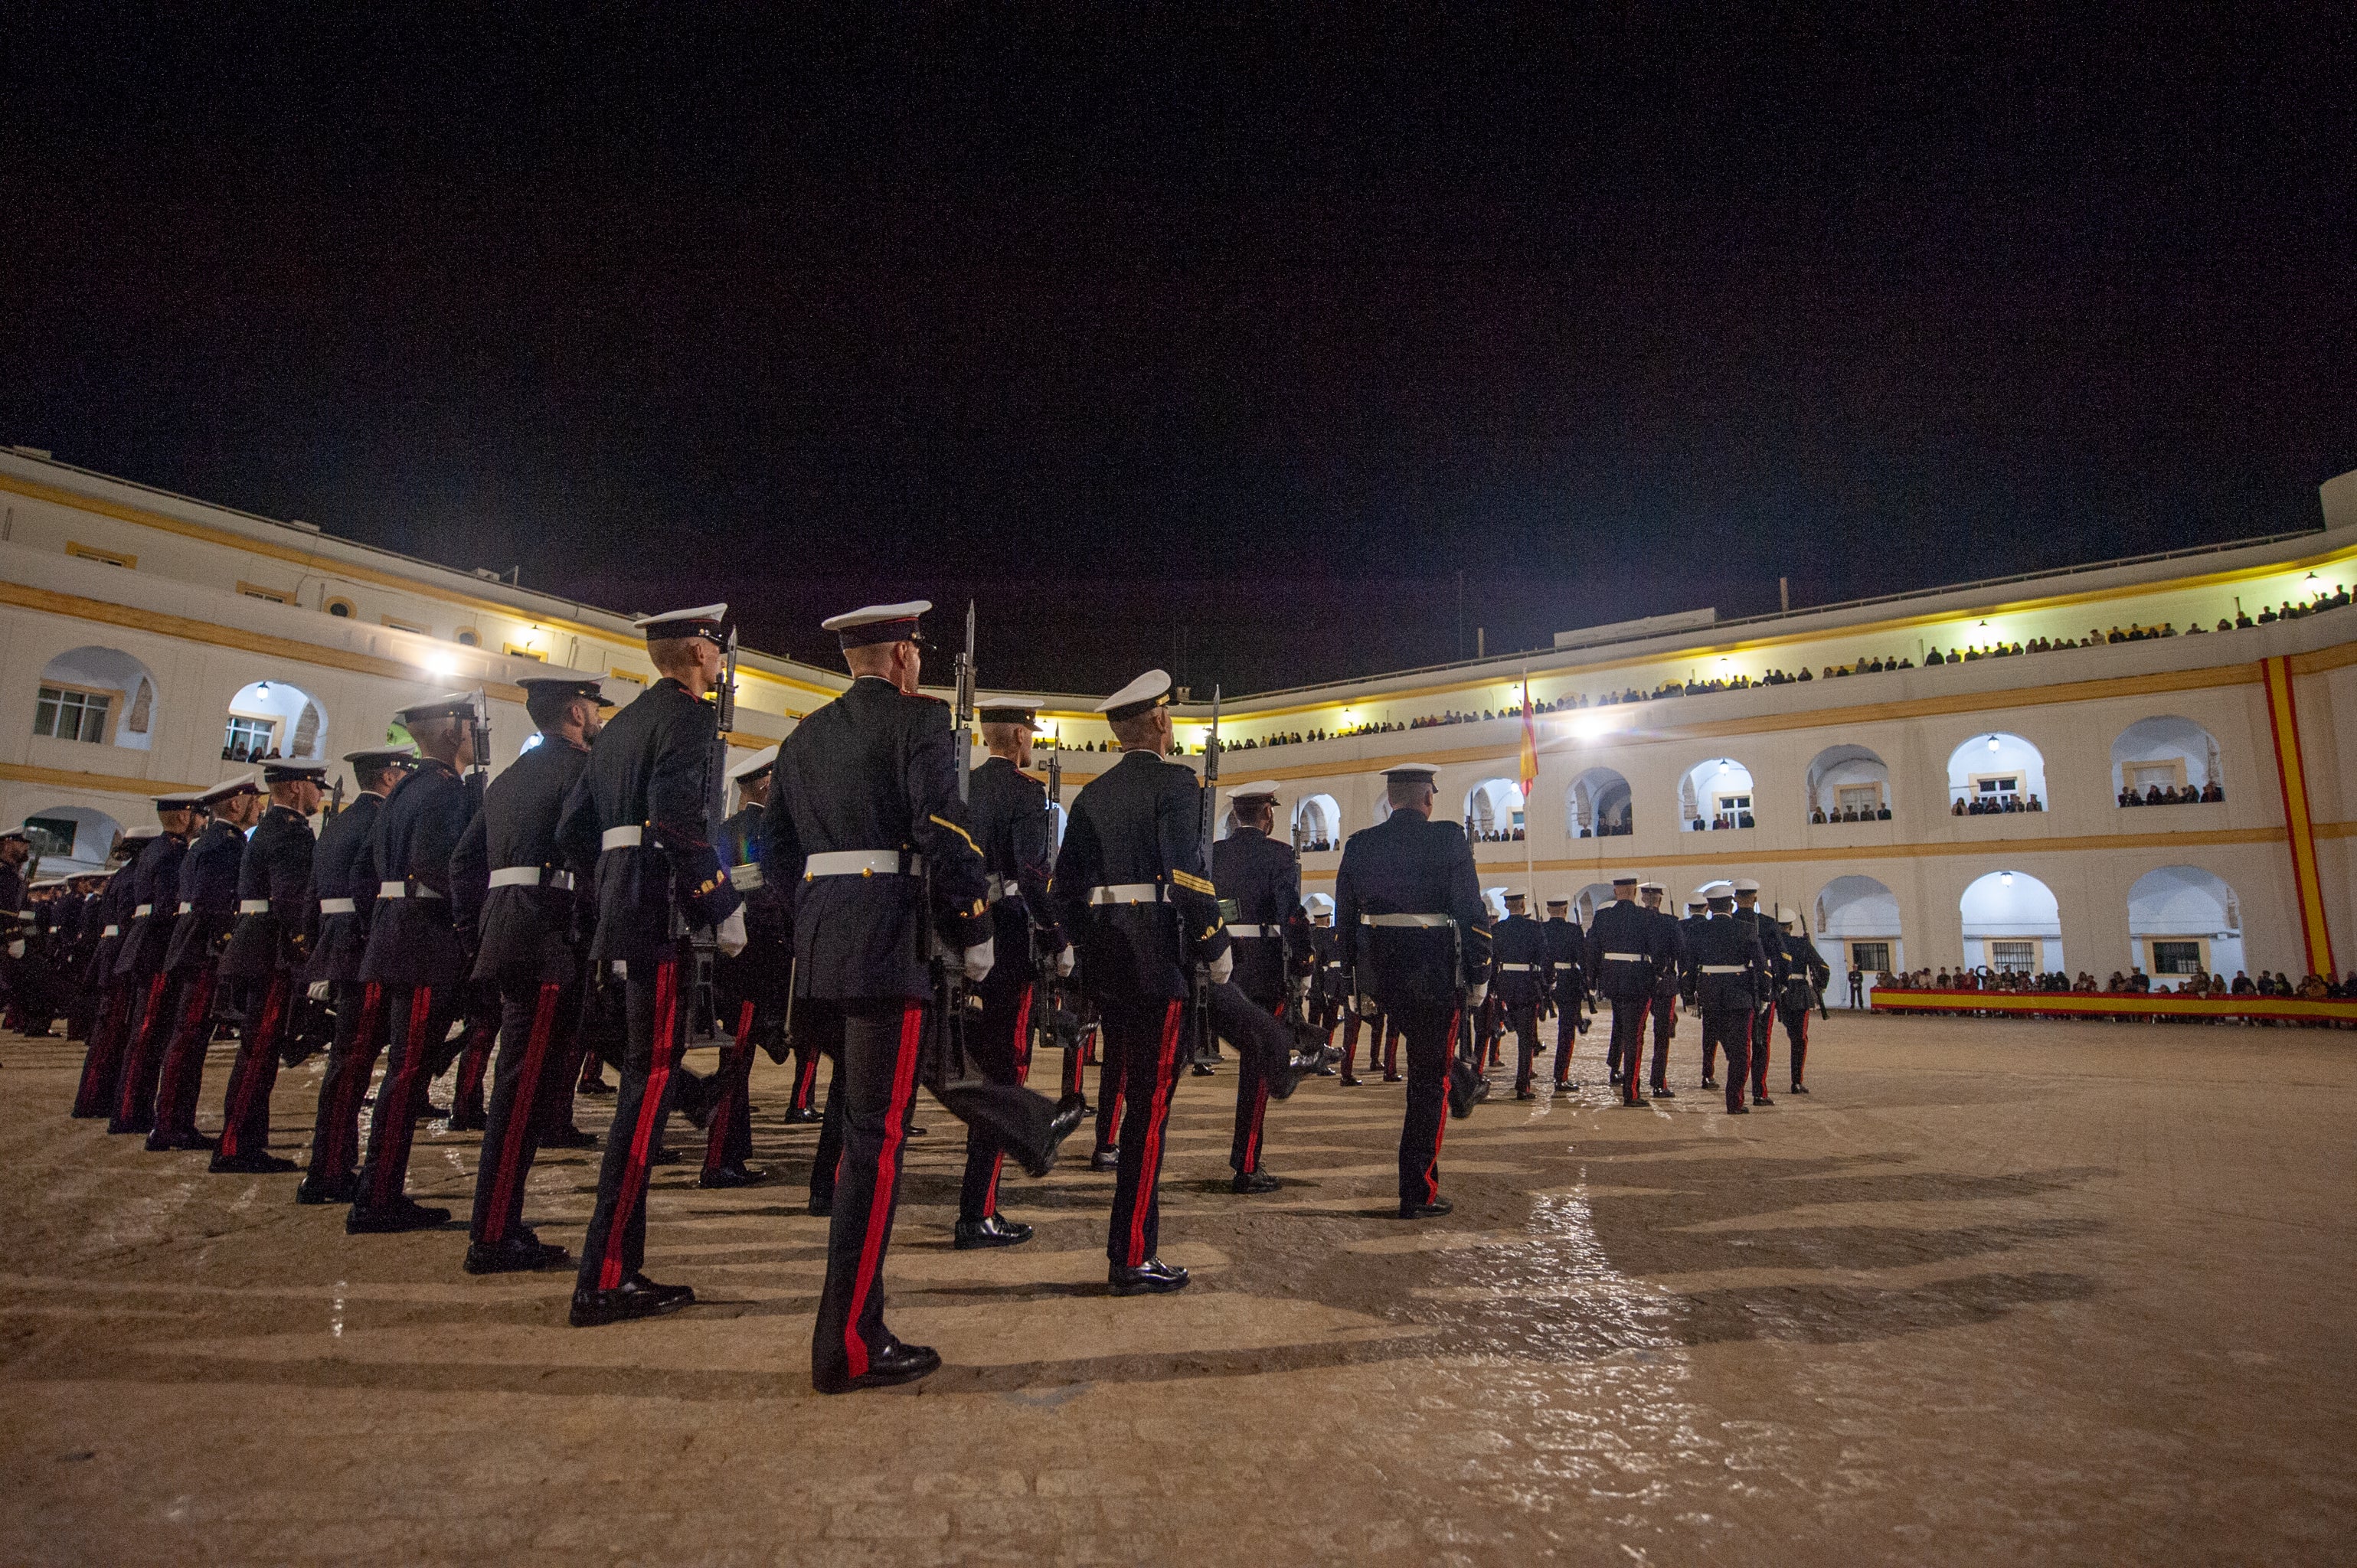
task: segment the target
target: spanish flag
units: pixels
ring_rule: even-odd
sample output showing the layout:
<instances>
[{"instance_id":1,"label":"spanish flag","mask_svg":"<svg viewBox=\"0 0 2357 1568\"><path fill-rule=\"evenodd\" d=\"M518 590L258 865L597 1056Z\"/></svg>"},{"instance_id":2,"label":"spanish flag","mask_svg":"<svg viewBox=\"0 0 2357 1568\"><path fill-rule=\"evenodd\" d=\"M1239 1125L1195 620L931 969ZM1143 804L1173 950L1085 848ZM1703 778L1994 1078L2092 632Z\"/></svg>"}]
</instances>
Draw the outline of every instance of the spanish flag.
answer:
<instances>
[{"instance_id":1,"label":"spanish flag","mask_svg":"<svg viewBox=\"0 0 2357 1568\"><path fill-rule=\"evenodd\" d=\"M1523 682L1523 729L1519 763L1519 784L1526 804L1526 811L1536 781L1538 768L1534 714L1525 674Z\"/></svg>"}]
</instances>

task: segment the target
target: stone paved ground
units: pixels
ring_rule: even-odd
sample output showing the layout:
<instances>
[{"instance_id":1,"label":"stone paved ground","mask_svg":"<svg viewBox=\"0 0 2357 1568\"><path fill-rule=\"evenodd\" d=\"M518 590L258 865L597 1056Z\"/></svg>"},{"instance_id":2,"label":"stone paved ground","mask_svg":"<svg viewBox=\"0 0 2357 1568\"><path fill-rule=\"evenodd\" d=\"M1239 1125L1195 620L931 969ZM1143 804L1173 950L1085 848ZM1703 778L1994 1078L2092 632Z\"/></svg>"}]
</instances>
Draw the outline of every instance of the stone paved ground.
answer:
<instances>
[{"instance_id":1,"label":"stone paved ground","mask_svg":"<svg viewBox=\"0 0 2357 1568\"><path fill-rule=\"evenodd\" d=\"M1 1039L0 1563L1266 1563L2347 1562L2357 1524L2357 1257L2350 1243L2357 1035L2315 1031L1837 1017L1818 1031L1811 1097L1733 1121L1695 1092L1646 1112L1609 1109L1600 1092L1483 1109L1448 1135L1448 1220L1408 1225L1388 1216L1398 1090L1317 1082L1272 1113L1270 1167L1295 1180L1271 1198L1225 1194L1228 1074L1181 1089L1166 1187L1166 1255L1196 1270L1196 1286L1174 1297L1116 1302L1102 1293L1107 1177L1076 1168L1008 1188L1006 1209L1040 1229L1027 1249L961 1255L947 1246L960 1140L944 1112L927 1111L888 1275L898 1331L942 1348L951 1367L917 1389L823 1401L805 1382L823 1224L800 1212L812 1135L773 1120L784 1077L762 1064L760 1143L787 1182L735 1195L701 1193L684 1166L658 1172L650 1272L695 1284L707 1304L670 1320L586 1332L563 1326L567 1275L476 1281L459 1273L460 1233L347 1239L334 1212L294 1207L291 1179L208 1176L199 1156L150 1155L65 1116L79 1047ZM544 1158L529 1210L550 1238L576 1241L592 1199L587 1155ZM476 1139L421 1138L413 1187L463 1208ZM303 1140L317 1062L283 1078L274 1110L283 1151ZM1691 1021L1681 1026L1679 1082L1695 1078Z\"/></svg>"}]
</instances>

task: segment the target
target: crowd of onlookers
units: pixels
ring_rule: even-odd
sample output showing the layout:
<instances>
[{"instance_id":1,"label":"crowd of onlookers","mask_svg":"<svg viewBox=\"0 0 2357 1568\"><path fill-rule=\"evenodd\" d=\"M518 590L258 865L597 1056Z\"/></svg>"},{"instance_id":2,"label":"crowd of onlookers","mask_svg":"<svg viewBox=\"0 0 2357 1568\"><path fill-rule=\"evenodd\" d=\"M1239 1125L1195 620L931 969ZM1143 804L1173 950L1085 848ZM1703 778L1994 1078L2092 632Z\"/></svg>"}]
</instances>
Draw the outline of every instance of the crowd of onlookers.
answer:
<instances>
[{"instance_id":1,"label":"crowd of onlookers","mask_svg":"<svg viewBox=\"0 0 2357 1568\"><path fill-rule=\"evenodd\" d=\"M1697 815L1686 822L1687 831L1713 831L1739 828L1749 829L1756 825L1753 813L1747 810L1736 811L1718 811L1706 819Z\"/></svg>"},{"instance_id":2,"label":"crowd of onlookers","mask_svg":"<svg viewBox=\"0 0 2357 1568\"><path fill-rule=\"evenodd\" d=\"M1886 803L1873 808L1863 808L1853 805L1841 806L1829 812L1821 806L1812 808L1810 820L1813 824L1891 820L1892 812Z\"/></svg>"},{"instance_id":3,"label":"crowd of onlookers","mask_svg":"<svg viewBox=\"0 0 2357 1568\"><path fill-rule=\"evenodd\" d=\"M2198 788L2190 784L2183 786L2149 785L2141 794L2132 786L2122 789L2117 799L2118 805L2124 807L2223 801L2223 789L2213 781Z\"/></svg>"},{"instance_id":4,"label":"crowd of onlookers","mask_svg":"<svg viewBox=\"0 0 2357 1568\"><path fill-rule=\"evenodd\" d=\"M2002 793L1984 794L1958 798L1952 803L1951 815L1974 816L2023 812L2041 812L2044 809L2040 797L2033 792L2025 796L2009 791Z\"/></svg>"},{"instance_id":5,"label":"crowd of onlookers","mask_svg":"<svg viewBox=\"0 0 2357 1568\"><path fill-rule=\"evenodd\" d=\"M2231 982L2219 973L2194 973L2171 985L2169 977L2153 977L2139 969L2112 972L2107 981L2098 982L2090 971L2075 974L2005 971L1981 966L1879 974L1875 986L1898 991L1966 992L2020 994L2056 993L2133 995L2172 994L2231 1002L2240 998L2273 997L2309 1000L2357 1000L2357 970L2340 981L2310 972L2295 982L2287 972L2263 971L2255 980L2239 969ZM2239 1021L2158 1015L2092 1014L2087 1016L2154 1017L2158 1022ZM1969 1015L1976 1011L1968 1007L1928 1010Z\"/></svg>"}]
</instances>

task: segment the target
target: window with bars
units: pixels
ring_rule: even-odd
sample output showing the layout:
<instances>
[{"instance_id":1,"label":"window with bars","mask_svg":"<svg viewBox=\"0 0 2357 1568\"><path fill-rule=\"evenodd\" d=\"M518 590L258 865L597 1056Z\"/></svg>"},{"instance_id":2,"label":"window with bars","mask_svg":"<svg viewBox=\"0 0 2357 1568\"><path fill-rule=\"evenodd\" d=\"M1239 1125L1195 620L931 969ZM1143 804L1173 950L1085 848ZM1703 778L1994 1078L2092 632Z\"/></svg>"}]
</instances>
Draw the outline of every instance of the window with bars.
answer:
<instances>
[{"instance_id":1,"label":"window with bars","mask_svg":"<svg viewBox=\"0 0 2357 1568\"><path fill-rule=\"evenodd\" d=\"M38 736L95 743L104 742L112 698L108 695L63 687L39 686L34 732Z\"/></svg>"},{"instance_id":2,"label":"window with bars","mask_svg":"<svg viewBox=\"0 0 2357 1568\"><path fill-rule=\"evenodd\" d=\"M2171 975L2204 973L2208 968L2201 942L2197 940L2154 940L2151 944L2152 973Z\"/></svg>"},{"instance_id":3,"label":"window with bars","mask_svg":"<svg viewBox=\"0 0 2357 1568\"><path fill-rule=\"evenodd\" d=\"M1854 941L1851 945L1851 956L1853 966L1867 972L1888 972L1891 967L1890 950L1889 942L1874 941Z\"/></svg>"},{"instance_id":4,"label":"window with bars","mask_svg":"<svg viewBox=\"0 0 2357 1568\"><path fill-rule=\"evenodd\" d=\"M2012 972L2029 972L2034 971L2039 956L2040 943L2033 940L1994 940L1988 943L1989 967L1997 971Z\"/></svg>"}]
</instances>

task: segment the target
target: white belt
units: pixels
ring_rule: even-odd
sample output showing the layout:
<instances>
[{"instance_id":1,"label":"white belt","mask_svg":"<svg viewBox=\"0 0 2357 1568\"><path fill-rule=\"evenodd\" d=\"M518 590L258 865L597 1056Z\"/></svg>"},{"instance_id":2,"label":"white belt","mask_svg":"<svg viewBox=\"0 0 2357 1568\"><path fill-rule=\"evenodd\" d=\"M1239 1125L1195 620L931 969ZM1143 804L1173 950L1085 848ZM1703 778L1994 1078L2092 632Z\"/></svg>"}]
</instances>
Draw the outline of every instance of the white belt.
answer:
<instances>
[{"instance_id":1,"label":"white belt","mask_svg":"<svg viewBox=\"0 0 2357 1568\"><path fill-rule=\"evenodd\" d=\"M1426 929L1447 928L1454 923L1449 916L1438 914L1362 914L1361 924L1370 927Z\"/></svg>"},{"instance_id":2,"label":"white belt","mask_svg":"<svg viewBox=\"0 0 2357 1568\"><path fill-rule=\"evenodd\" d=\"M409 897L434 900L443 899L446 896L427 886L420 886L413 892L405 881L392 880L380 882L378 896L381 899L400 899Z\"/></svg>"},{"instance_id":3,"label":"white belt","mask_svg":"<svg viewBox=\"0 0 2357 1568\"><path fill-rule=\"evenodd\" d=\"M153 913L153 904L141 904L136 906L134 912L135 918L147 917Z\"/></svg>"},{"instance_id":4,"label":"white belt","mask_svg":"<svg viewBox=\"0 0 2357 1568\"><path fill-rule=\"evenodd\" d=\"M265 914L271 912L272 905L270 899L245 899L239 901L238 911L241 915L256 914Z\"/></svg>"},{"instance_id":5,"label":"white belt","mask_svg":"<svg viewBox=\"0 0 2357 1568\"><path fill-rule=\"evenodd\" d=\"M119 936L119 927L114 924L108 924L102 929L102 938Z\"/></svg>"},{"instance_id":6,"label":"white belt","mask_svg":"<svg viewBox=\"0 0 2357 1568\"><path fill-rule=\"evenodd\" d=\"M643 843L644 831L643 825L628 825L606 829L601 835L601 849L606 850L640 846Z\"/></svg>"},{"instance_id":7,"label":"white belt","mask_svg":"<svg viewBox=\"0 0 2357 1568\"><path fill-rule=\"evenodd\" d=\"M1501 963L1494 966L1500 971L1505 972L1529 972L1539 966L1524 963Z\"/></svg>"},{"instance_id":8,"label":"white belt","mask_svg":"<svg viewBox=\"0 0 2357 1568\"><path fill-rule=\"evenodd\" d=\"M1225 928L1232 937L1254 939L1280 935L1278 929L1258 924L1232 924Z\"/></svg>"},{"instance_id":9,"label":"white belt","mask_svg":"<svg viewBox=\"0 0 2357 1568\"><path fill-rule=\"evenodd\" d=\"M490 887L512 886L537 886L544 885L554 890L570 891L575 886L574 874L567 870L554 870L541 866L512 866L495 869L490 873L489 883Z\"/></svg>"},{"instance_id":10,"label":"white belt","mask_svg":"<svg viewBox=\"0 0 2357 1568\"><path fill-rule=\"evenodd\" d=\"M328 897L317 900L321 915L357 914L356 903L353 897Z\"/></svg>"},{"instance_id":11,"label":"white belt","mask_svg":"<svg viewBox=\"0 0 2357 1568\"><path fill-rule=\"evenodd\" d=\"M911 854L905 856L897 851L846 851L814 854L806 856L804 876L805 881L823 876L894 875L919 875L922 871L922 856Z\"/></svg>"},{"instance_id":12,"label":"white belt","mask_svg":"<svg viewBox=\"0 0 2357 1568\"><path fill-rule=\"evenodd\" d=\"M1602 956L1606 961L1642 962L1649 961L1647 955L1624 952L1606 952Z\"/></svg>"},{"instance_id":13,"label":"white belt","mask_svg":"<svg viewBox=\"0 0 2357 1568\"><path fill-rule=\"evenodd\" d=\"M183 901L178 906L178 913L186 914L194 912L196 908L194 902Z\"/></svg>"},{"instance_id":14,"label":"white belt","mask_svg":"<svg viewBox=\"0 0 2357 1568\"><path fill-rule=\"evenodd\" d=\"M1103 886L1092 889L1089 896L1090 905L1096 906L1140 905L1164 902L1165 895L1163 886L1155 882Z\"/></svg>"},{"instance_id":15,"label":"white belt","mask_svg":"<svg viewBox=\"0 0 2357 1568\"><path fill-rule=\"evenodd\" d=\"M1749 966L1743 965L1704 965L1700 967L1702 974L1736 974L1747 972Z\"/></svg>"},{"instance_id":16,"label":"white belt","mask_svg":"<svg viewBox=\"0 0 2357 1568\"><path fill-rule=\"evenodd\" d=\"M1019 896L1021 889L1017 878L991 878L986 888L985 900L986 904L995 904L1004 897Z\"/></svg>"},{"instance_id":17,"label":"white belt","mask_svg":"<svg viewBox=\"0 0 2357 1568\"><path fill-rule=\"evenodd\" d=\"M1339 970L1343 967L1341 961L1338 960L1325 961L1324 968Z\"/></svg>"},{"instance_id":18,"label":"white belt","mask_svg":"<svg viewBox=\"0 0 2357 1568\"><path fill-rule=\"evenodd\" d=\"M759 888L763 886L762 874L759 863L737 863L728 868L729 881L742 892Z\"/></svg>"}]
</instances>

